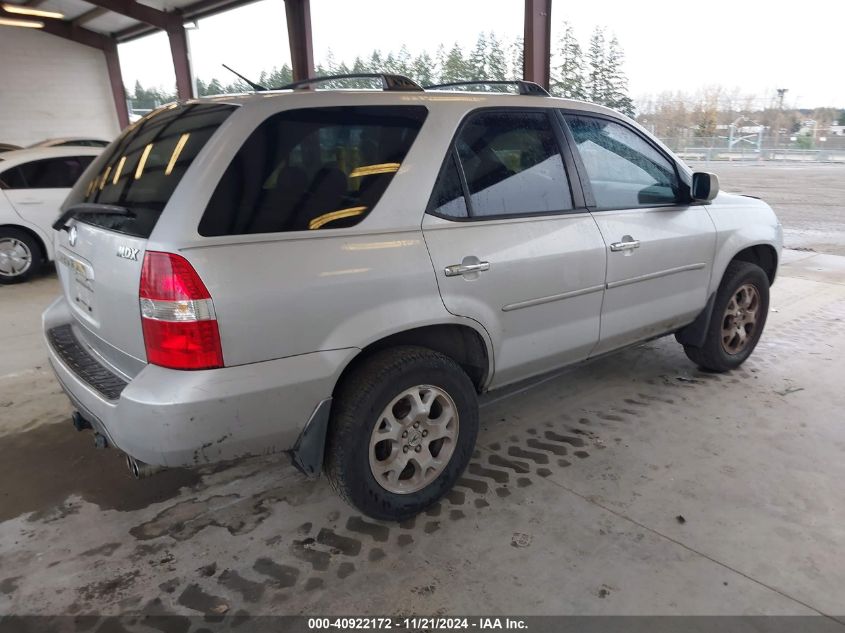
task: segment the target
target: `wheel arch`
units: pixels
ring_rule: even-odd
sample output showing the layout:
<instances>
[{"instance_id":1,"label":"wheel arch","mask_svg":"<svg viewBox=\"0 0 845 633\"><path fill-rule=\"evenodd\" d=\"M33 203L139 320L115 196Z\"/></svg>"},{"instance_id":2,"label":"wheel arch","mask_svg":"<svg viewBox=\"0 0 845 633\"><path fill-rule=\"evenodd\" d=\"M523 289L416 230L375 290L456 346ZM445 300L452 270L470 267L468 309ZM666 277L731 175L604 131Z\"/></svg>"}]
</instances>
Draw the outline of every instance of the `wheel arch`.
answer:
<instances>
[{"instance_id":1,"label":"wheel arch","mask_svg":"<svg viewBox=\"0 0 845 633\"><path fill-rule=\"evenodd\" d=\"M769 280L770 287L774 282L778 265L778 255L777 251L771 244L765 243L761 243L745 247L734 255L728 263L735 261L743 261L755 264L761 268L766 274ZM724 277L724 270L721 277Z\"/></svg>"},{"instance_id":2,"label":"wheel arch","mask_svg":"<svg viewBox=\"0 0 845 633\"><path fill-rule=\"evenodd\" d=\"M336 382L334 390L362 363L375 353L384 349L404 345L420 346L441 353L453 359L468 375L479 393L483 391L492 374L492 352L485 337L476 329L469 325L461 323L444 323L420 326L393 333L373 341L361 349L347 364L341 372Z\"/></svg>"}]
</instances>

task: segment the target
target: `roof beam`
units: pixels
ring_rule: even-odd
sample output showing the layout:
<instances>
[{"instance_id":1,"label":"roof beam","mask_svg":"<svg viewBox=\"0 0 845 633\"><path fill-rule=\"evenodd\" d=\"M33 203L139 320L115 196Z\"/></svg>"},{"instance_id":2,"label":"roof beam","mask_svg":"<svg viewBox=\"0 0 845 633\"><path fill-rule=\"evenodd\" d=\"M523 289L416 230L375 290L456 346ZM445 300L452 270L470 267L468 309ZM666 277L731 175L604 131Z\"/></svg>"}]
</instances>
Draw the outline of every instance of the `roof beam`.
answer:
<instances>
[{"instance_id":1,"label":"roof beam","mask_svg":"<svg viewBox=\"0 0 845 633\"><path fill-rule=\"evenodd\" d=\"M108 13L108 10L101 7L97 7L82 14L77 17L69 21L76 26L80 26L104 15Z\"/></svg>"},{"instance_id":2,"label":"roof beam","mask_svg":"<svg viewBox=\"0 0 845 633\"><path fill-rule=\"evenodd\" d=\"M156 28L170 32L182 26L182 19L179 13L173 12L164 12L141 4L133 0L84 0L98 7L145 23Z\"/></svg>"},{"instance_id":3,"label":"roof beam","mask_svg":"<svg viewBox=\"0 0 845 633\"><path fill-rule=\"evenodd\" d=\"M82 27L73 25L71 22L49 19L42 20L45 26L40 30L46 33L53 35L102 50L106 50L108 46L112 45L112 41L109 37ZM22 19L20 15L7 12L0 5L0 17L15 19Z\"/></svg>"},{"instance_id":4,"label":"roof beam","mask_svg":"<svg viewBox=\"0 0 845 633\"><path fill-rule=\"evenodd\" d=\"M225 11L252 3L257 0L199 0L191 4L180 8L180 12L183 20L194 20L218 14ZM118 31L112 35L119 42L124 42L139 38L155 32L155 28L142 23Z\"/></svg>"}]
</instances>

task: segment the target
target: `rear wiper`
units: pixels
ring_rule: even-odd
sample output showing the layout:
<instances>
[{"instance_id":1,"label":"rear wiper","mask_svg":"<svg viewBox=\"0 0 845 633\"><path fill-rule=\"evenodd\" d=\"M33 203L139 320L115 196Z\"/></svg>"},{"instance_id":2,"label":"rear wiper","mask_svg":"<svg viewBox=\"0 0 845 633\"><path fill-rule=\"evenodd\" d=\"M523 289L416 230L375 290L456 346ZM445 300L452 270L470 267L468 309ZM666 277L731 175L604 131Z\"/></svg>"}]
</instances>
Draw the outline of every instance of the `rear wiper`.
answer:
<instances>
[{"instance_id":1,"label":"rear wiper","mask_svg":"<svg viewBox=\"0 0 845 633\"><path fill-rule=\"evenodd\" d=\"M68 230L67 221L73 217L81 215L120 215L134 218L135 214L131 210L124 206L99 203L78 203L70 206L65 210L52 226L53 230Z\"/></svg>"}]
</instances>

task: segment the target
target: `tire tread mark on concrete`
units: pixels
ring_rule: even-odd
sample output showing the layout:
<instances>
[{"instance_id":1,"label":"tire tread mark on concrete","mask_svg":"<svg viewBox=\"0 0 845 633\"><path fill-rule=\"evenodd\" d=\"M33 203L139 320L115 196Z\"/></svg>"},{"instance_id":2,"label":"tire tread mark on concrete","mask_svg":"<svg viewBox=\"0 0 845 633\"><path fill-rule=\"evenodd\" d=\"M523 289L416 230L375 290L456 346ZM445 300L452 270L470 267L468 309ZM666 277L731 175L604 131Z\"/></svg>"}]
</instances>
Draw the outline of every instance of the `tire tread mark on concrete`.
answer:
<instances>
[{"instance_id":1,"label":"tire tread mark on concrete","mask_svg":"<svg viewBox=\"0 0 845 633\"><path fill-rule=\"evenodd\" d=\"M511 446L508 448L507 455L523 459L528 459L538 464L548 464L549 460L548 456L544 454L525 450L517 446ZM529 440L533 438L529 438Z\"/></svg>"},{"instance_id":2,"label":"tire tread mark on concrete","mask_svg":"<svg viewBox=\"0 0 845 633\"><path fill-rule=\"evenodd\" d=\"M337 550L342 554L349 556L356 556L360 553L362 546L361 541L351 538L339 535L329 528L321 528L316 538L317 543L330 547Z\"/></svg>"},{"instance_id":3,"label":"tire tread mark on concrete","mask_svg":"<svg viewBox=\"0 0 845 633\"><path fill-rule=\"evenodd\" d=\"M346 529L352 532L369 536L375 541L384 542L388 540L390 530L387 526L366 521L358 515L350 516L346 525Z\"/></svg>"},{"instance_id":4,"label":"tire tread mark on concrete","mask_svg":"<svg viewBox=\"0 0 845 633\"><path fill-rule=\"evenodd\" d=\"M505 483L509 481L509 474L506 472L494 469L489 469L484 467L476 462L471 462L468 467L468 472L476 476L489 478L498 483Z\"/></svg>"},{"instance_id":5,"label":"tire tread mark on concrete","mask_svg":"<svg viewBox=\"0 0 845 633\"><path fill-rule=\"evenodd\" d=\"M493 454L488 457L488 462L492 465L513 470L516 474L522 474L529 473L530 469L527 463L515 460L511 460L504 458L497 454Z\"/></svg>"}]
</instances>

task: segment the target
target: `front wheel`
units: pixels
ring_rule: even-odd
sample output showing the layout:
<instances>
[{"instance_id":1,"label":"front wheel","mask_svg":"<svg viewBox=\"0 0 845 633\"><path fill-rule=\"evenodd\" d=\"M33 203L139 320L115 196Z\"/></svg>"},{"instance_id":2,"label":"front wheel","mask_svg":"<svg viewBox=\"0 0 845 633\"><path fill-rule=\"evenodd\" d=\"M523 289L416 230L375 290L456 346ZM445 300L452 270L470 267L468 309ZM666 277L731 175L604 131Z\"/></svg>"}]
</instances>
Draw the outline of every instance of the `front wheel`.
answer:
<instances>
[{"instance_id":1,"label":"front wheel","mask_svg":"<svg viewBox=\"0 0 845 633\"><path fill-rule=\"evenodd\" d=\"M10 284L23 282L33 277L39 270L42 264L41 250L38 244L27 232L11 227L0 227L0 284Z\"/></svg>"},{"instance_id":2,"label":"front wheel","mask_svg":"<svg viewBox=\"0 0 845 633\"><path fill-rule=\"evenodd\" d=\"M717 293L703 347L684 346L686 355L700 366L711 371L722 372L736 368L748 358L758 342L764 328L769 308L769 280L765 272L757 265L742 261L734 261L729 264Z\"/></svg>"},{"instance_id":3,"label":"front wheel","mask_svg":"<svg viewBox=\"0 0 845 633\"><path fill-rule=\"evenodd\" d=\"M417 514L436 502L449 491L468 463L475 444L478 428L478 408L475 389L467 374L449 357L425 348L403 346L377 352L348 375L339 387L333 404L325 467L329 481L340 495L364 513L376 519L401 521Z\"/></svg>"}]
</instances>

